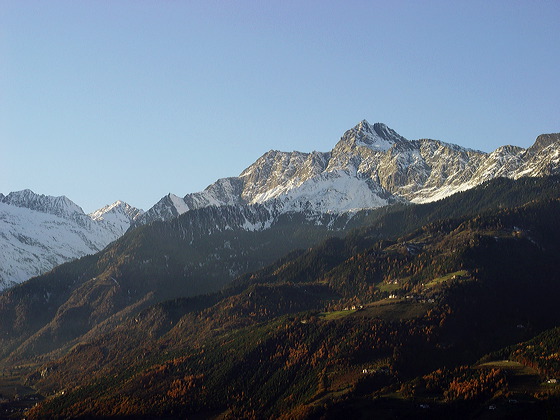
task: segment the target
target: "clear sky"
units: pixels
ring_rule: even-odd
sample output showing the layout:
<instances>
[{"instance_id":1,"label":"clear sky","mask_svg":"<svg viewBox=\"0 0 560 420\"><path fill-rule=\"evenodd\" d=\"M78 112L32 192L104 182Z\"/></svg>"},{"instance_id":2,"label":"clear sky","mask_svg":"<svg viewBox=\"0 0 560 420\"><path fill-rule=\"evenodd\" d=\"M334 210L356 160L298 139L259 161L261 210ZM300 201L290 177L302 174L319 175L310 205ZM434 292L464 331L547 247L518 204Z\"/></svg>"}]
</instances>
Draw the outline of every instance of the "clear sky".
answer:
<instances>
[{"instance_id":1,"label":"clear sky","mask_svg":"<svg viewBox=\"0 0 560 420\"><path fill-rule=\"evenodd\" d=\"M360 1L346 0L218 1L140 0L42 1L0 0L0 193L28 189L46 195L65 195L89 212L119 199L146 210L169 191L180 196L201 190L220 177L235 176L268 150L329 151L346 130L366 118L370 123L383 122L408 139L433 138L489 152L506 143L529 147L540 133L560 132L560 1L471 0L467 1Z\"/></svg>"}]
</instances>

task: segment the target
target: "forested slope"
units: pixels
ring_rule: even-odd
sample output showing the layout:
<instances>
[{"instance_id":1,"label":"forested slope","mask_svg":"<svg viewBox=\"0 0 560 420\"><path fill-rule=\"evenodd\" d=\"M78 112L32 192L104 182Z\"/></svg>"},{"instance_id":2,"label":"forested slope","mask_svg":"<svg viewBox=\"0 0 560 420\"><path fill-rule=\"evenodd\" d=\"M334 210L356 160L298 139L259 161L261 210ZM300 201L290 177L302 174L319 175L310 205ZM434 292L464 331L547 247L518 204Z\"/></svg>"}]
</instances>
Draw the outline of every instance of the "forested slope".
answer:
<instances>
[{"instance_id":1,"label":"forested slope","mask_svg":"<svg viewBox=\"0 0 560 420\"><path fill-rule=\"evenodd\" d=\"M149 308L117 325L112 331L76 346L63 358L45 365L27 380L46 394L56 394L29 412L30 418L95 416L166 417L197 415L202 417L269 418L334 418L342 412L418 415L430 404L433 416L472 417L493 404L503 408L513 392L524 408L519 412L545 416L557 407L558 390L553 386L544 393L540 385L555 367L545 367L544 359L554 365L554 339L550 340L549 357L540 358L530 351L535 344L519 344L560 323L556 300L560 289L559 196L545 189L542 199L536 193L522 204L515 193L510 199L513 205L491 211L487 206L477 215L442 219L401 234L377 238L380 230L370 227L340 239L331 239L308 251L291 254L274 265L238 279L232 287L218 294L165 302ZM537 385L517 388L508 367L476 364L494 362L498 353L535 370ZM494 191L487 196L489 183L474 202L479 203L510 196L505 187L503 196ZM402 220L420 220L415 207L402 210ZM394 212L376 220L384 226L383 217L396 217ZM557 180L547 180L556 189Z\"/></svg>"}]
</instances>

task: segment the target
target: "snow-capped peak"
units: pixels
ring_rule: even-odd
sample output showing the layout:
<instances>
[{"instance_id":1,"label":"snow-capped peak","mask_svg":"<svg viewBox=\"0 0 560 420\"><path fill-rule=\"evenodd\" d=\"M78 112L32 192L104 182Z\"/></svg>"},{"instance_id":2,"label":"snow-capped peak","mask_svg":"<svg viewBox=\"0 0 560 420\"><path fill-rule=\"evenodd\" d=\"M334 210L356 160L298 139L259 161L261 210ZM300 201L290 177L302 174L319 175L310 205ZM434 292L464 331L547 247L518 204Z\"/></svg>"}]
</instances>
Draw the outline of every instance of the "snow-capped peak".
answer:
<instances>
[{"instance_id":1,"label":"snow-capped peak","mask_svg":"<svg viewBox=\"0 0 560 420\"><path fill-rule=\"evenodd\" d=\"M107 229L111 231L115 237L119 237L126 232L136 219L138 219L144 212L141 210L131 206L125 202L119 200L114 203L106 206L87 215L93 220L103 225Z\"/></svg>"},{"instance_id":2,"label":"snow-capped peak","mask_svg":"<svg viewBox=\"0 0 560 420\"><path fill-rule=\"evenodd\" d=\"M131 206L127 203L119 200L112 204L108 205L89 214L90 218L96 221L104 220L110 215L114 215L118 214L126 216L128 219L133 220L135 219L143 213L143 211Z\"/></svg>"},{"instance_id":3,"label":"snow-capped peak","mask_svg":"<svg viewBox=\"0 0 560 420\"><path fill-rule=\"evenodd\" d=\"M353 128L347 131L343 136L342 141L355 144L357 146L364 146L376 151L385 152L391 148L396 142L406 141L406 139L384 124L382 123L369 124L367 120L364 119Z\"/></svg>"},{"instance_id":4,"label":"snow-capped peak","mask_svg":"<svg viewBox=\"0 0 560 420\"><path fill-rule=\"evenodd\" d=\"M10 193L6 196L0 194L0 250L0 290L10 285L24 281L33 276L46 272L55 266L76 258L99 251L126 232L133 221L144 212L121 201L106 206L88 215L84 214L81 208L66 197L54 197L36 194L29 189Z\"/></svg>"},{"instance_id":5,"label":"snow-capped peak","mask_svg":"<svg viewBox=\"0 0 560 420\"><path fill-rule=\"evenodd\" d=\"M10 193L6 196L0 199L2 203L25 208L62 217L71 217L77 215L83 215L84 213L81 207L80 207L66 197L62 196L56 197L37 194L28 189Z\"/></svg>"}]
</instances>

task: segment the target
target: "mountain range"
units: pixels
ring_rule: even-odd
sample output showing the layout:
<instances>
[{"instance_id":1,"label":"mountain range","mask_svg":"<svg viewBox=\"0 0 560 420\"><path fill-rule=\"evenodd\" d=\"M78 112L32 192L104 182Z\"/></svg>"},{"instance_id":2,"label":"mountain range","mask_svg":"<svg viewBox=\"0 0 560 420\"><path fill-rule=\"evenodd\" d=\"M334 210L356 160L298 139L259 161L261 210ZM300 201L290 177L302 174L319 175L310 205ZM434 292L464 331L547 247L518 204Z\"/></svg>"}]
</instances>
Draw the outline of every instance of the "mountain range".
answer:
<instances>
[{"instance_id":1,"label":"mountain range","mask_svg":"<svg viewBox=\"0 0 560 420\"><path fill-rule=\"evenodd\" d=\"M65 197L53 197L35 194L29 190L0 195L0 239L4 251L0 263L0 290L45 272L64 262L99 251L119 237L130 227L174 218L189 211L214 206L262 206L259 210L240 210L253 216L238 222L236 227L252 230L269 228L281 214L293 212L305 213L310 220L321 220L323 214L352 214L359 210L377 208L396 203L426 203L466 190L496 177L519 178L525 176L544 176L558 173L560 166L560 134L540 135L529 149L504 145L490 154L435 140L407 140L382 123L370 124L364 120L345 133L330 152L291 152L269 151L236 177L220 179L201 192L188 194L182 198L170 193L145 212L120 201L87 215L74 203Z\"/></svg>"},{"instance_id":2,"label":"mountain range","mask_svg":"<svg viewBox=\"0 0 560 420\"><path fill-rule=\"evenodd\" d=\"M190 211L176 218L133 228L103 251L63 265L0 294L0 384L12 384L5 410L35 406L20 415L31 419L54 418L282 418L305 419L384 416L388 418L475 418L495 407L495 418L552 418L560 406L560 387L546 381L560 375L556 327L560 325L556 302L560 287L558 256L560 178L548 177L498 178L436 202L415 205L401 204L355 213L350 220L333 220L338 230L325 231L324 227L294 213L285 213L270 228L261 230L228 229L216 225L210 234L205 230L218 219L244 220L238 206L211 207ZM227 270L237 266L238 277L231 282ZM348 230L351 221L362 228ZM13 396L14 383L18 385L18 397Z\"/></svg>"},{"instance_id":3,"label":"mountain range","mask_svg":"<svg viewBox=\"0 0 560 420\"><path fill-rule=\"evenodd\" d=\"M182 198L169 193L138 219L137 223L146 223L155 220L167 220L190 210L209 206L262 204L276 213L305 210L323 213L337 213L380 207L397 202L424 203L434 201L473 187L496 177L518 178L524 176L544 176L558 173L560 166L560 134L547 134L539 136L531 147L502 146L491 153L486 153L435 140L407 140L386 125L378 123L372 125L364 120L345 133L332 150L326 153L316 152L309 153L268 151L237 177L220 179L201 192L189 194Z\"/></svg>"},{"instance_id":4,"label":"mountain range","mask_svg":"<svg viewBox=\"0 0 560 420\"><path fill-rule=\"evenodd\" d=\"M4 251L17 243L17 254L4 253L25 267L53 255L71 260L44 273L0 292L0 416L11 418L260 418L311 419L351 417L412 418L553 418L560 408L560 389L553 380L560 375L557 298L560 288L559 243L560 179L557 175L560 134L541 135L528 150L506 145L489 154L433 140L407 140L384 125L362 122L345 133L330 153L268 152L237 177L218 180L202 192L180 197L169 194L145 213L120 201L88 215L67 198L42 196L28 191L0 195L0 222ZM82 253L68 257L73 247ZM17 267L7 258L4 267Z\"/></svg>"},{"instance_id":5,"label":"mountain range","mask_svg":"<svg viewBox=\"0 0 560 420\"><path fill-rule=\"evenodd\" d=\"M54 267L67 261L100 251L113 241L123 235L130 226L143 212L123 202L119 201L88 215L78 206L66 197L55 197L36 194L29 190L9 193L6 197L0 194L0 246L2 250L0 257L0 290L50 270Z\"/></svg>"}]
</instances>

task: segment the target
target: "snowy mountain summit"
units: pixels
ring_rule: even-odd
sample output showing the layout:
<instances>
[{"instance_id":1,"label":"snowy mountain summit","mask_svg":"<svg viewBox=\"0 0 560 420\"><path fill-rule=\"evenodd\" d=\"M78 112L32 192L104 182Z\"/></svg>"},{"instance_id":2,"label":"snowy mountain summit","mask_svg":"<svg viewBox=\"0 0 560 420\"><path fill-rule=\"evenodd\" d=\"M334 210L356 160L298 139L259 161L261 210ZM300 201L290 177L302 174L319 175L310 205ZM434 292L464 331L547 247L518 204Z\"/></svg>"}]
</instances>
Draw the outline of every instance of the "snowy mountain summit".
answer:
<instances>
[{"instance_id":1,"label":"snowy mountain summit","mask_svg":"<svg viewBox=\"0 0 560 420\"><path fill-rule=\"evenodd\" d=\"M377 151L387 151L397 142L407 141L406 139L382 123L375 123L374 125L370 125L366 120L362 120L356 127L346 132L341 141L353 142L357 146L365 146Z\"/></svg>"},{"instance_id":2,"label":"snowy mountain summit","mask_svg":"<svg viewBox=\"0 0 560 420\"><path fill-rule=\"evenodd\" d=\"M142 215L143 211L132 206L120 200L112 204L104 207L89 214L88 216L94 221L103 225L115 235L115 239L123 235L135 220Z\"/></svg>"},{"instance_id":3,"label":"snowy mountain summit","mask_svg":"<svg viewBox=\"0 0 560 420\"><path fill-rule=\"evenodd\" d=\"M81 208L66 197L55 197L36 194L30 190L9 193L6 197L0 193L0 247L3 251L0 255L0 290L48 271L57 265L79 257L97 252L122 235L143 212L119 201L87 216Z\"/></svg>"},{"instance_id":4,"label":"snowy mountain summit","mask_svg":"<svg viewBox=\"0 0 560 420\"><path fill-rule=\"evenodd\" d=\"M50 214L61 217L72 217L77 214L83 214L83 210L65 196L55 197L36 194L32 191L28 189L16 192L12 192L5 196L0 196L0 202L11 205Z\"/></svg>"},{"instance_id":5,"label":"snowy mountain summit","mask_svg":"<svg viewBox=\"0 0 560 420\"><path fill-rule=\"evenodd\" d=\"M490 154L433 139L408 140L383 123L370 124L364 119L354 127L346 131L330 152L284 152L273 150L266 153L236 177L220 179L201 192L189 194L182 198L172 194L167 195L138 219L136 223L148 223L155 220L168 220L190 210L212 206L261 204L277 213L305 210L320 213L339 213L383 206L397 201L419 203L434 201L473 187L498 176L513 178L554 174L560 172L560 134L540 135L534 145L527 149L514 146L502 146Z\"/></svg>"}]
</instances>

